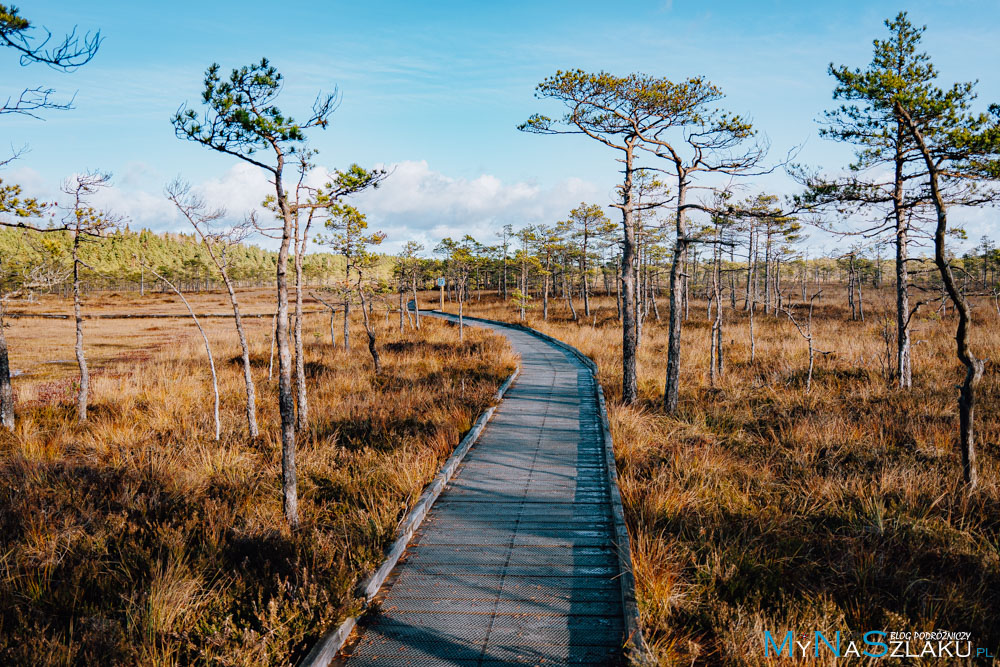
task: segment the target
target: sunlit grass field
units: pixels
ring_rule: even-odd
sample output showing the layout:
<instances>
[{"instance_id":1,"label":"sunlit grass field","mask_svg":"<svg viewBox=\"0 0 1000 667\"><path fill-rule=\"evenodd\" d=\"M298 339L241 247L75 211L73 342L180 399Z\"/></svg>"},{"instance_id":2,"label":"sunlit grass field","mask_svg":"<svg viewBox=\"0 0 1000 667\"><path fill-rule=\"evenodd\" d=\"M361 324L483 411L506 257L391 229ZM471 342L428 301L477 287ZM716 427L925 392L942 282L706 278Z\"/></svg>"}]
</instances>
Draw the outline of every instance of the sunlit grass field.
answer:
<instances>
[{"instance_id":1,"label":"sunlit grass field","mask_svg":"<svg viewBox=\"0 0 1000 667\"><path fill-rule=\"evenodd\" d=\"M819 354L810 393L806 393L807 345L786 316L755 315L756 359L751 363L747 315L724 308L725 376L709 386L709 326L704 302L694 301L683 334L680 410L672 417L660 409L666 362L666 299L659 303L663 324L649 314L640 348L639 403L629 408L621 405L621 333L614 298L599 297L590 318L577 298L578 323L563 300L552 298L549 321L541 321L541 305L533 303L526 323L579 348L597 362L606 394L632 545L642 617L648 640L661 664L770 664L763 651L764 630L781 637L787 631L861 632L874 629L968 631L977 646L1000 647L1000 384L991 361L981 386L977 405L980 487L973 494L963 492L957 445L957 387L965 372L954 356L955 319L926 308L914 319L913 390L901 393L886 379L884 327L894 330L891 293L867 294L865 322L849 321L844 287L831 285L817 305L813 326ZM975 349L980 358L1000 356L1000 323L992 302L984 299L976 308ZM518 310L491 294L467 303L465 313L518 322Z\"/></svg>"},{"instance_id":2,"label":"sunlit grass field","mask_svg":"<svg viewBox=\"0 0 1000 667\"><path fill-rule=\"evenodd\" d=\"M426 317L420 331L398 330L398 317L374 312L385 373L374 378L359 314L352 328L352 350L343 351L339 315L336 348L330 346L329 314L319 313L304 318L310 425L299 437L298 460L301 530L290 534L282 517L276 379L268 380L272 318L247 318L262 436L254 442L247 438L239 347L232 319L204 319L218 367L222 400L222 439L214 442L210 375L202 339L189 319L86 320L86 347L92 370L90 419L83 425L76 424L72 320L7 319L11 365L23 373L14 380L19 421L14 434L0 433L0 664L163 665L182 663L250 665L295 663L324 630L358 608L353 586L378 563L402 516L517 363L502 337L471 329L460 344L455 328ZM173 295L104 295L89 296L84 307L88 313L186 312ZM228 298L219 293L189 295L196 312L227 312ZM244 313L273 313L273 294L264 291L242 295ZM44 297L36 304L8 304L10 311L71 312L68 302Z\"/></svg>"}]
</instances>

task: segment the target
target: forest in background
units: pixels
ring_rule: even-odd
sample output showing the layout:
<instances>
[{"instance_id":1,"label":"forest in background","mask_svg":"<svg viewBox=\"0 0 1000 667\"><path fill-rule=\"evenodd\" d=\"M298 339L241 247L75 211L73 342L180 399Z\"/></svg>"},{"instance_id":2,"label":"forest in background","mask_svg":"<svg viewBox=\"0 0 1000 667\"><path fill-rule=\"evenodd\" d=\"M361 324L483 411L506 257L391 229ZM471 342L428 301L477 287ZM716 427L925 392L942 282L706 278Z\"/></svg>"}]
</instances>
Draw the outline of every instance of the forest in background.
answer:
<instances>
[{"instance_id":1,"label":"forest in background","mask_svg":"<svg viewBox=\"0 0 1000 667\"><path fill-rule=\"evenodd\" d=\"M106 289L137 291L145 289L165 289L147 269L148 264L162 275L186 289L217 289L222 287L222 281L204 243L193 233L134 231L124 229L111 236L92 239L82 247L82 259L86 264L83 278L89 290ZM25 291L37 293L64 292L71 287L72 265L72 234L66 230L48 233L12 228L0 228L0 279L4 293ZM277 253L249 243L237 243L229 252L231 277L242 287L273 285ZM345 278L346 263L343 257L332 253L315 252L305 255L303 272L310 282L325 284ZM384 260L373 275L385 279L390 272Z\"/></svg>"}]
</instances>

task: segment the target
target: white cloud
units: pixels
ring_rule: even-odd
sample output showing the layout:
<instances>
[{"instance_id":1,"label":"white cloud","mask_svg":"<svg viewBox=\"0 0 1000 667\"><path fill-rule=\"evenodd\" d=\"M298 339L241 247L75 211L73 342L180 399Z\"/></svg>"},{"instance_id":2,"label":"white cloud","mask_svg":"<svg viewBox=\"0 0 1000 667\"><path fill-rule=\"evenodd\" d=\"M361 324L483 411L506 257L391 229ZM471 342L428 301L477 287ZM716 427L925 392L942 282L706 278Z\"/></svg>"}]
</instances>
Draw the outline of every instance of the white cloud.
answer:
<instances>
[{"instance_id":1,"label":"white cloud","mask_svg":"<svg viewBox=\"0 0 1000 667\"><path fill-rule=\"evenodd\" d=\"M530 180L506 181L486 172L474 178L453 177L432 169L426 161L408 161L386 166L392 172L378 189L365 192L351 200L368 216L370 229L387 233L382 251L396 253L408 240L422 242L428 255L442 238L471 235L486 245L497 243L495 233L508 222L516 228L529 224L552 224L566 217L570 209L582 202L607 204L614 193L594 183L573 177L546 188ZM149 164L135 161L114 177L114 185L96 196L94 204L126 216L132 229L148 228L158 232L190 232L190 228L163 195L163 186L174 177ZM211 205L226 208L229 221L239 221L249 210L256 210L265 221L271 214L262 210L261 202L273 189L265 171L240 161L215 178L193 184L193 189ZM949 240L950 247L959 254L977 244L982 235L997 238L997 210L992 208L954 208L950 215L952 226L966 228L967 240ZM29 166L0 172L5 182L21 184L26 196L35 196L45 201L65 201L57 183L50 183ZM814 253L835 253L843 242L827 234L809 228L810 239L802 246ZM328 169L317 166L305 179L314 188L326 182ZM276 249L276 240L259 237L251 241ZM608 211L613 220L617 220L613 211Z\"/></svg>"},{"instance_id":2,"label":"white cloud","mask_svg":"<svg viewBox=\"0 0 1000 667\"><path fill-rule=\"evenodd\" d=\"M268 180L266 171L244 162L239 162L217 178L207 180L193 185L193 190L204 199L209 206L225 208L230 219L238 220L251 211L264 211L261 205L267 194L273 194L273 186Z\"/></svg>"},{"instance_id":3,"label":"white cloud","mask_svg":"<svg viewBox=\"0 0 1000 667\"><path fill-rule=\"evenodd\" d=\"M572 177L547 189L528 181L506 182L492 174L482 174L475 178L456 178L431 169L426 161L408 161L386 167L392 172L380 187L355 197L352 202L368 215L370 228L387 233L384 251L393 253L409 240L418 240L430 251L445 236L460 237L468 233L487 245L495 242L494 233L508 222L519 228L526 224L553 223L566 217L570 209L581 202L600 203L607 201L609 194L597 185ZM174 176L161 173L154 167L139 162L131 164L113 180L114 185L96 196L93 204L126 216L132 229L147 228L157 231L189 232L187 225L163 195L163 186ZM262 211L260 202L272 191L267 172L248 164L238 163L217 177L193 184L193 189L211 206L224 207L232 221L241 219L250 210ZM65 198L58 193L58 184L45 183L34 170L24 169L10 172L11 180L25 185L25 189L48 200ZM309 185L318 186L325 182L328 169L318 166L306 177ZM268 239L258 239L262 246L273 247L275 243Z\"/></svg>"},{"instance_id":4,"label":"white cloud","mask_svg":"<svg viewBox=\"0 0 1000 667\"><path fill-rule=\"evenodd\" d=\"M576 178L567 179L547 189L528 181L505 182L493 175L483 174L473 179L455 178L432 170L426 161L407 161L388 167L393 172L380 188L355 197L355 204L369 216L369 226L387 233L386 249L391 252L409 240L418 240L430 251L443 236L460 237L468 233L486 245L495 242L495 232L508 222L516 228L528 224L544 223L551 224L566 217L570 209L581 202L604 203L609 196L599 186Z\"/></svg>"}]
</instances>

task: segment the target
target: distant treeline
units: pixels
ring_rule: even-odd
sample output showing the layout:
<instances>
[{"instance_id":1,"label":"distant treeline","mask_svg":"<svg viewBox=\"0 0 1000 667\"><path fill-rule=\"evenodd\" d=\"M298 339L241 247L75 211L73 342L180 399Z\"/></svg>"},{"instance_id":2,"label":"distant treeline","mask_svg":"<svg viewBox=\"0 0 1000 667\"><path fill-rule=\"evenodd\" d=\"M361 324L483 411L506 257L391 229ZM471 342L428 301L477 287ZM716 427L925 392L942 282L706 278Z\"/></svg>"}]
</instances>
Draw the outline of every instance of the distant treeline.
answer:
<instances>
[{"instance_id":1,"label":"distant treeline","mask_svg":"<svg viewBox=\"0 0 1000 667\"><path fill-rule=\"evenodd\" d=\"M89 238L82 244L81 259L86 266L83 277L88 289L152 289L156 282L149 269L191 289L209 289L221 287L221 278L204 245L194 234L172 233L155 233L149 230L133 231L127 229L106 238ZM40 232L11 228L0 228L0 277L5 292L21 289L35 292L64 291L72 283L71 233L67 231ZM270 285L274 283L277 253L252 244L240 243L227 248L231 277L241 286ZM328 252L305 254L303 268L307 282L325 284L345 279L345 258ZM392 270L392 258L384 258L375 267L374 278L388 278Z\"/></svg>"}]
</instances>

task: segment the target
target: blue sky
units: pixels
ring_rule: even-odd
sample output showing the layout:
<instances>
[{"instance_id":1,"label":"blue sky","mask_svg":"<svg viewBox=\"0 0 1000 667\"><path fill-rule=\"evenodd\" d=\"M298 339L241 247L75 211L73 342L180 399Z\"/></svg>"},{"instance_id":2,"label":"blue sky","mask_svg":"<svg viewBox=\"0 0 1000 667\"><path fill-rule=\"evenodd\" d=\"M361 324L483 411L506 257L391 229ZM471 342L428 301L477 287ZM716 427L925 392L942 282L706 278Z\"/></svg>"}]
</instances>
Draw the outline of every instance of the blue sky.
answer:
<instances>
[{"instance_id":1,"label":"blue sky","mask_svg":"<svg viewBox=\"0 0 1000 667\"><path fill-rule=\"evenodd\" d=\"M905 8L915 22L929 24L924 43L946 81L978 79L981 100L1000 101L998 24L1000 8L995 2L839 2L806 7L800 2L504 2L283 3L243 2L69 2L40 0L21 10L29 19L59 34L72 27L101 30L105 40L94 62L69 75L38 66L20 67L11 53L0 53L0 83L6 95L40 83L76 97L75 110L47 113L44 121L7 116L0 119L13 147L28 145L31 151L1 175L51 199L63 177L94 166L115 172L116 188L104 202L129 215L135 226L183 230L161 195L163 183L180 174L236 216L266 195L266 183L254 170L175 137L168 119L182 102L198 103L203 69L217 60L226 70L267 56L287 78L281 108L303 117L317 91L338 88L343 100L328 130L312 135L321 166L395 164L395 172L383 189L360 200L375 225L387 231L392 246L415 236L431 246L442 235L470 232L487 241L502 223L554 222L581 198L606 205L618 176L612 153L580 137L542 137L518 133L514 126L535 111L558 113L558 108L532 97L535 84L558 69L577 68L625 73L636 71L676 79L702 74L725 90L724 107L751 117L772 143L775 159L801 143L800 161L834 170L850 161L849 149L818 139L816 120L831 103L830 62L864 66L871 58L871 40L883 34L882 20ZM794 186L780 173L747 186L789 193ZM967 217L972 237L990 231L992 214L974 212Z\"/></svg>"}]
</instances>

